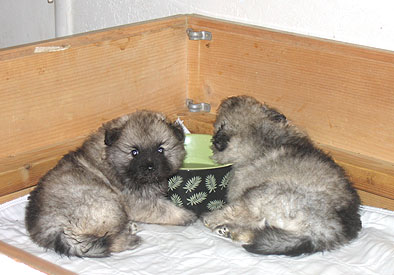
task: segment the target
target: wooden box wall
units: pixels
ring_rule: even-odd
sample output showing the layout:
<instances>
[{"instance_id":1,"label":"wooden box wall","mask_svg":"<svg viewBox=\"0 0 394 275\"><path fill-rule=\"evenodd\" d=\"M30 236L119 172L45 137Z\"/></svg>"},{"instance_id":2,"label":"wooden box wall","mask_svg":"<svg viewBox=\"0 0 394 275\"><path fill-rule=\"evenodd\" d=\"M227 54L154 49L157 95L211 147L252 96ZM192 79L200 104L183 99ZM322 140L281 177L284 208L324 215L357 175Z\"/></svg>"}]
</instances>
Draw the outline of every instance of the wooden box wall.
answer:
<instances>
[{"instance_id":1,"label":"wooden box wall","mask_svg":"<svg viewBox=\"0 0 394 275\"><path fill-rule=\"evenodd\" d=\"M79 145L86 136L106 121L122 114L145 108L164 112L172 118L181 116L194 132L211 133L215 110L223 97L240 94L249 94L284 112L293 122L306 130L317 144L330 153L346 169L359 191L365 204L394 209L394 53L236 24L193 15L187 15L131 25L24 46L0 50L0 201L5 201L29 192L39 179L63 154ZM186 111L186 98L212 104L211 114L191 114ZM211 41L190 41L185 33L187 29L211 31L213 37ZM51 51L38 53L39 47Z\"/></svg>"}]
</instances>

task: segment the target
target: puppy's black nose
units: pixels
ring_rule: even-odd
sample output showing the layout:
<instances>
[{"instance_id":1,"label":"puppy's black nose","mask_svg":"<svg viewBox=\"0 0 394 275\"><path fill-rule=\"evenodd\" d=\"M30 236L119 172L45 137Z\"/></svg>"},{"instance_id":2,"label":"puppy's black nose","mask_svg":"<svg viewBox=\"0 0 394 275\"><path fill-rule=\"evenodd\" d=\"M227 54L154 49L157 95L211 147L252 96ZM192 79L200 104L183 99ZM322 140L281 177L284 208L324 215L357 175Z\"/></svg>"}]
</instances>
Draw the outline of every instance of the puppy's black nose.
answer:
<instances>
[{"instance_id":1,"label":"puppy's black nose","mask_svg":"<svg viewBox=\"0 0 394 275\"><path fill-rule=\"evenodd\" d=\"M219 152L225 150L227 147L229 140L230 140L228 136L221 130L220 129L213 137L213 138L212 142L215 147Z\"/></svg>"},{"instance_id":2,"label":"puppy's black nose","mask_svg":"<svg viewBox=\"0 0 394 275\"><path fill-rule=\"evenodd\" d=\"M146 168L148 171L153 171L154 170L154 166L153 163L147 163Z\"/></svg>"},{"instance_id":3,"label":"puppy's black nose","mask_svg":"<svg viewBox=\"0 0 394 275\"><path fill-rule=\"evenodd\" d=\"M220 143L221 142L215 141L213 141L213 144L218 151L223 151L225 149L225 145Z\"/></svg>"}]
</instances>

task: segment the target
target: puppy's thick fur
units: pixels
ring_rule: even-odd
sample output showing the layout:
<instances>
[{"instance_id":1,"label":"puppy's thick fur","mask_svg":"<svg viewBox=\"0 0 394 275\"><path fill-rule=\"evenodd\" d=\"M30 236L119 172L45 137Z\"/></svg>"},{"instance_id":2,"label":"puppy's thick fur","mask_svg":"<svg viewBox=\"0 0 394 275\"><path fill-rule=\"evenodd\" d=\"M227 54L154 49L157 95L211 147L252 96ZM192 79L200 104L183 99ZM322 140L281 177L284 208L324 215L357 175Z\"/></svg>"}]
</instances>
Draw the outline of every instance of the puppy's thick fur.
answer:
<instances>
[{"instance_id":1,"label":"puppy's thick fur","mask_svg":"<svg viewBox=\"0 0 394 275\"><path fill-rule=\"evenodd\" d=\"M197 218L192 212L177 207L164 197L167 187L167 178L176 172L181 165L185 155L184 144L184 135L180 127L167 121L162 114L146 111L139 111L119 118L106 123L86 140L80 148L64 156L53 169L48 172L39 182L35 190L31 192L26 210L26 227L33 241L43 247L53 249L61 255L87 257L103 257L115 252L135 248L141 240L136 234L136 222L179 225L187 225Z\"/></svg>"},{"instance_id":2,"label":"puppy's thick fur","mask_svg":"<svg viewBox=\"0 0 394 275\"><path fill-rule=\"evenodd\" d=\"M220 105L214 127L213 148L214 153L213 158L220 163L233 163L233 176L228 186L228 205L203 217L204 224L219 234L244 243L243 247L250 252L261 254L279 254L293 256L334 249L356 238L361 228L359 211L360 199L342 169L326 154L315 147L307 136L289 123L284 115L248 96L226 98Z\"/></svg>"}]
</instances>

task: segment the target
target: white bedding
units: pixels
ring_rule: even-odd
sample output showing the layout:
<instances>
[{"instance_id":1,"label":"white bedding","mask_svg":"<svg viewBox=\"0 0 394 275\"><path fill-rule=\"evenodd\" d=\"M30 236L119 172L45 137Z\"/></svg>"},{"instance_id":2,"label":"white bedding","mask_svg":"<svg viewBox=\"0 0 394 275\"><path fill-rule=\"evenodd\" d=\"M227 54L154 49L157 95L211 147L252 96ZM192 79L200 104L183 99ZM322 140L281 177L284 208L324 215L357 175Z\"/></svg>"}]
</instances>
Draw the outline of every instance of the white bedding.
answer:
<instances>
[{"instance_id":1,"label":"white bedding","mask_svg":"<svg viewBox=\"0 0 394 275\"><path fill-rule=\"evenodd\" d=\"M238 244L217 236L204 227L199 221L189 227L165 226L141 224L139 234L143 239L143 243L136 249L115 254L107 258L95 259L59 256L54 251L46 251L32 243L26 233L24 225L24 211L27 195L4 204L0 205L0 239L8 243L79 274L271 274L316 274L323 275L327 274L366 275L370 274L389 275L394 275L394 212L370 207L362 207L362 216L363 228L357 240L339 250L294 258L282 256L265 256L249 254Z\"/></svg>"}]
</instances>

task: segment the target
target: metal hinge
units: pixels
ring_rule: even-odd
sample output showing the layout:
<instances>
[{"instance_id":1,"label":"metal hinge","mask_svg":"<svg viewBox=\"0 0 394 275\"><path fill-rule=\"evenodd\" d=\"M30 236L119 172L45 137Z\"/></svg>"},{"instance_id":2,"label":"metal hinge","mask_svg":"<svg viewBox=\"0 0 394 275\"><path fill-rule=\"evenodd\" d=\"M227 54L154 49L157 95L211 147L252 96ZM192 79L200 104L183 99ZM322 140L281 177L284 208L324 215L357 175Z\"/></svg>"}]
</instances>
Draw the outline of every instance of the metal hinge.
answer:
<instances>
[{"instance_id":1,"label":"metal hinge","mask_svg":"<svg viewBox=\"0 0 394 275\"><path fill-rule=\"evenodd\" d=\"M200 103L194 104L192 99L186 99L186 104L190 112L210 112L211 108L210 104L206 103Z\"/></svg>"},{"instance_id":2,"label":"metal hinge","mask_svg":"<svg viewBox=\"0 0 394 275\"><path fill-rule=\"evenodd\" d=\"M189 37L189 40L212 40L212 36L211 32L205 31L193 31L193 29L189 28L186 31Z\"/></svg>"}]
</instances>

